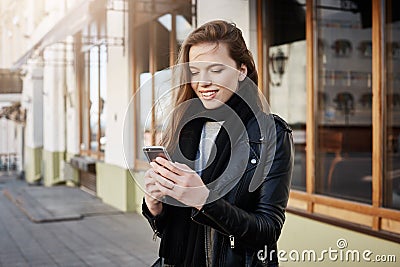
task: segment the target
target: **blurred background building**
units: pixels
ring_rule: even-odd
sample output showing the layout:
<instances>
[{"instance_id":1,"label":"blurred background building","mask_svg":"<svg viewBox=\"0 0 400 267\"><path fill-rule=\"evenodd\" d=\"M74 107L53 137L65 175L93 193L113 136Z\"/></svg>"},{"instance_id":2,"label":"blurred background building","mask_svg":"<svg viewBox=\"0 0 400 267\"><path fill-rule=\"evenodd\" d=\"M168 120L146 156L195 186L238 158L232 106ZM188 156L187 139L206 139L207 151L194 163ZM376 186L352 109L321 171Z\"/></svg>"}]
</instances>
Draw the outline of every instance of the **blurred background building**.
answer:
<instances>
[{"instance_id":1,"label":"blurred background building","mask_svg":"<svg viewBox=\"0 0 400 267\"><path fill-rule=\"evenodd\" d=\"M158 93L151 87L138 93L138 88L148 80L156 82L155 74L175 64L181 42L192 29L212 19L224 19L235 22L242 32L255 58L259 73L259 87L270 103L272 111L281 115L293 127L296 150L295 168L290 199L287 228L281 241L282 247L302 247L304 239L322 248L320 237L339 232L358 241L360 246L368 247L370 243L385 250L398 250L400 238L400 11L399 1L387 0L181 0L0 0L0 168L17 171L30 183L42 183L47 186L65 183L78 186L123 211L139 211L143 193L131 176L140 177L148 166L141 151L142 145L154 143L158 135L160 122L156 114L152 115L150 127L144 124ZM310 231L299 231L299 225ZM133 95L138 96L130 104Z\"/></svg>"}]
</instances>

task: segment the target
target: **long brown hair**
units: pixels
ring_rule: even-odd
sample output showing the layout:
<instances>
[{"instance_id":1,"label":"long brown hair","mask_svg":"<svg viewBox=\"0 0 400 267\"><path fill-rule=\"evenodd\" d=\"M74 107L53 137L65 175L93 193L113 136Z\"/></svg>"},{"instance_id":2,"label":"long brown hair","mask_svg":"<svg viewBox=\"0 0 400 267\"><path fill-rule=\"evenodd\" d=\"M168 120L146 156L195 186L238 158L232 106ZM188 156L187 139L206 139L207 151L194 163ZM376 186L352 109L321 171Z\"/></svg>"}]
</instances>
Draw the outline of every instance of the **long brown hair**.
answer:
<instances>
[{"instance_id":1,"label":"long brown hair","mask_svg":"<svg viewBox=\"0 0 400 267\"><path fill-rule=\"evenodd\" d=\"M242 31L233 23L231 23L221 20L215 20L204 24L189 34L183 43L180 50L177 62L180 82L178 92L176 96L174 108L179 106L181 108L174 109L168 125L161 141L161 145L166 146L170 152L174 151L177 144L178 138L179 123L186 111L185 102L190 99L197 98L197 96L191 86L190 81L190 72L187 67L187 63L189 62L189 52L192 46L203 43L215 43L217 47L219 43L224 43L227 45L230 57L236 62L236 67L239 68L243 63L247 68L247 75L257 86L258 82L258 76L252 54L248 49L242 35Z\"/></svg>"}]
</instances>

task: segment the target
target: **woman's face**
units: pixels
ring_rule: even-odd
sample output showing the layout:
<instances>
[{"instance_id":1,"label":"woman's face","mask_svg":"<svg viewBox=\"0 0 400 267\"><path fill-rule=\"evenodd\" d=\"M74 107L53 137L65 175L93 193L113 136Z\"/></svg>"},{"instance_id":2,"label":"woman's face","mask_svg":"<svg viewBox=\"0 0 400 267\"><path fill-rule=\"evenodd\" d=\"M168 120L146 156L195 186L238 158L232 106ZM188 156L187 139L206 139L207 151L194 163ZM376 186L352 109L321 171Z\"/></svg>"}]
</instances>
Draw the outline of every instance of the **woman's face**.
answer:
<instances>
[{"instance_id":1,"label":"woman's face","mask_svg":"<svg viewBox=\"0 0 400 267\"><path fill-rule=\"evenodd\" d=\"M244 64L238 69L235 61L230 57L227 44L223 43L200 43L202 44L193 45L189 51L189 66L191 73L191 86L203 104L206 109L214 109L219 107L229 99L238 88L238 82L244 80L247 74L247 68Z\"/></svg>"}]
</instances>

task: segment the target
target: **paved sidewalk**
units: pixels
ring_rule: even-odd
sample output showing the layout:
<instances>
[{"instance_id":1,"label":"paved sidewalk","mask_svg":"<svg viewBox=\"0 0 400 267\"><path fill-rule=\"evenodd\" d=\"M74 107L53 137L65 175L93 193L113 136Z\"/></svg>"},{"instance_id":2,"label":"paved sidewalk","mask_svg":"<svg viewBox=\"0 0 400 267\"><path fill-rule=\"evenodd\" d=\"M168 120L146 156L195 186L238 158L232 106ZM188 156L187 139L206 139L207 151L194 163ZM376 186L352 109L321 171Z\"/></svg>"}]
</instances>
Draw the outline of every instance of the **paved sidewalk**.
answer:
<instances>
[{"instance_id":1,"label":"paved sidewalk","mask_svg":"<svg viewBox=\"0 0 400 267\"><path fill-rule=\"evenodd\" d=\"M41 186L30 186L12 176L8 176L0 173L0 267L17 266L108 266L149 266L157 258L158 242L153 241L151 228L140 214L122 213L103 203L96 198L84 192L77 188L57 187L46 188Z\"/></svg>"}]
</instances>

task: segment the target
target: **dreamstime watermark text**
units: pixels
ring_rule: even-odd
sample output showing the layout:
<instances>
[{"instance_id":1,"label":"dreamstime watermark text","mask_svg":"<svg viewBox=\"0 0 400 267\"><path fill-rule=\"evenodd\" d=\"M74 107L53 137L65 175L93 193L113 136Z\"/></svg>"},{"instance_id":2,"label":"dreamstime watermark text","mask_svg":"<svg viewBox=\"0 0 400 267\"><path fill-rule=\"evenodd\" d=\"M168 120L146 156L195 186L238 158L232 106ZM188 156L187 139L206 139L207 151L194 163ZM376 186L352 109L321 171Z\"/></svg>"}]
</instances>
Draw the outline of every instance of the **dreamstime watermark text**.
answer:
<instances>
[{"instance_id":1,"label":"dreamstime watermark text","mask_svg":"<svg viewBox=\"0 0 400 267\"><path fill-rule=\"evenodd\" d=\"M348 249L347 239L341 238L336 241L336 247L331 247L317 251L312 249L308 250L289 250L291 251L281 250L277 251L268 249L266 245L263 250L259 250L257 254L258 259L264 262L268 260L269 261L276 257L282 262L322 262L326 261L339 262L378 262L382 263L389 262L396 262L396 255L392 255L374 254L374 252L368 249L364 250Z\"/></svg>"}]
</instances>

